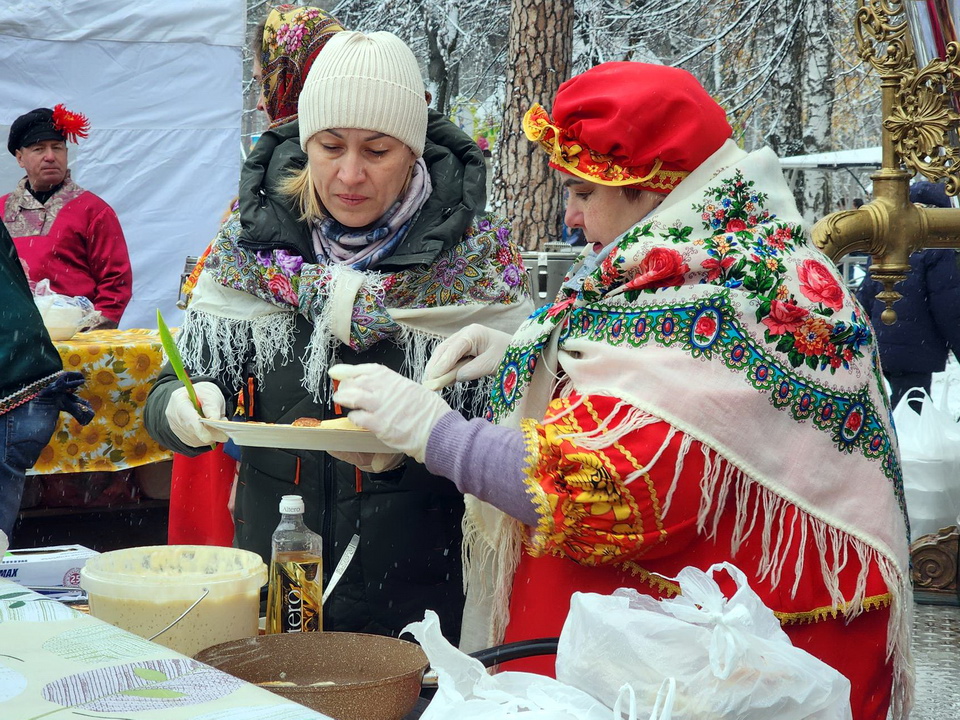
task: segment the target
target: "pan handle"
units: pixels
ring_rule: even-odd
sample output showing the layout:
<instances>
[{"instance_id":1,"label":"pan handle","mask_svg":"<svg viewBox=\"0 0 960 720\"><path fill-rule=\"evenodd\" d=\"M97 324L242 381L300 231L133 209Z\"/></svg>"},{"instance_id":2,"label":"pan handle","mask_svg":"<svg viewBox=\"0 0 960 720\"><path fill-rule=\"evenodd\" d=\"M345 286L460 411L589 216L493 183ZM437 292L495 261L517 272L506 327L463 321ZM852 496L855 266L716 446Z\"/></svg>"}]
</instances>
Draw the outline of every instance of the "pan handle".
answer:
<instances>
[{"instance_id":1,"label":"pan handle","mask_svg":"<svg viewBox=\"0 0 960 720\"><path fill-rule=\"evenodd\" d=\"M519 641L500 645L470 653L471 657L479 660L487 668L503 662L535 656L556 654L559 638L553 637Z\"/></svg>"},{"instance_id":2,"label":"pan handle","mask_svg":"<svg viewBox=\"0 0 960 720\"><path fill-rule=\"evenodd\" d=\"M480 661L483 666L488 668L499 663L534 656L556 654L558 646L559 638L554 637L550 638L541 638L514 642L500 645L470 653L470 656ZM435 670L428 668L422 679L422 687L426 689L437 688L437 675Z\"/></svg>"}]
</instances>

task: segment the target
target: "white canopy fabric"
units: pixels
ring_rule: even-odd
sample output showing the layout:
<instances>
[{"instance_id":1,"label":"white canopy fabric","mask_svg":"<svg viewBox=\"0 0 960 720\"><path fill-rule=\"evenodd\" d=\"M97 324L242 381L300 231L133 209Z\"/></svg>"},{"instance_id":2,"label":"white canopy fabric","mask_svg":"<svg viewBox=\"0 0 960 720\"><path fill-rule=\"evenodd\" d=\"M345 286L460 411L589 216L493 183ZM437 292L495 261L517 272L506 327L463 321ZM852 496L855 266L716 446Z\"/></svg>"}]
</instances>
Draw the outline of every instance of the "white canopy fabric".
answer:
<instances>
[{"instance_id":1,"label":"white canopy fabric","mask_svg":"<svg viewBox=\"0 0 960 720\"><path fill-rule=\"evenodd\" d=\"M785 157L780 158L781 168L788 169L806 170L813 169L833 169L880 168L882 160L882 152L880 146L866 148L827 152Z\"/></svg>"},{"instance_id":2,"label":"white canopy fabric","mask_svg":"<svg viewBox=\"0 0 960 720\"><path fill-rule=\"evenodd\" d=\"M120 327L156 327L156 311L159 307L169 325L180 324L176 298L186 255L198 255L215 235L221 219L237 189L240 167L240 123L242 112L242 47L244 40L245 0L170 0L118 4L113 0L87 0L75 3L45 0L0 3L0 138L5 147L10 125L16 117L34 108L63 103L68 109L84 113L91 121L90 137L68 147L73 179L108 202L119 215L133 264L134 294ZM0 153L0 196L9 192L24 173L6 150Z\"/></svg>"}]
</instances>

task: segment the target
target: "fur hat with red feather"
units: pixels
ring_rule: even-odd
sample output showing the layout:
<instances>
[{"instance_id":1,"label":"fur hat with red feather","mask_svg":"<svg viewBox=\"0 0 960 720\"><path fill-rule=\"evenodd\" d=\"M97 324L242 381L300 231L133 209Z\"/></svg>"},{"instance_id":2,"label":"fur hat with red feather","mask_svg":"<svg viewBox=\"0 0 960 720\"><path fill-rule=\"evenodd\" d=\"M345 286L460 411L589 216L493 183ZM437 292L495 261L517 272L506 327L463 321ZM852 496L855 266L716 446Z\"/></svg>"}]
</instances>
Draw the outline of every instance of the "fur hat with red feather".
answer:
<instances>
[{"instance_id":1,"label":"fur hat with red feather","mask_svg":"<svg viewBox=\"0 0 960 720\"><path fill-rule=\"evenodd\" d=\"M79 138L87 138L89 129L89 121L83 114L69 111L61 103L52 108L37 108L17 118L11 126L7 145L9 152L14 156L19 149L47 140L71 141L77 143Z\"/></svg>"}]
</instances>

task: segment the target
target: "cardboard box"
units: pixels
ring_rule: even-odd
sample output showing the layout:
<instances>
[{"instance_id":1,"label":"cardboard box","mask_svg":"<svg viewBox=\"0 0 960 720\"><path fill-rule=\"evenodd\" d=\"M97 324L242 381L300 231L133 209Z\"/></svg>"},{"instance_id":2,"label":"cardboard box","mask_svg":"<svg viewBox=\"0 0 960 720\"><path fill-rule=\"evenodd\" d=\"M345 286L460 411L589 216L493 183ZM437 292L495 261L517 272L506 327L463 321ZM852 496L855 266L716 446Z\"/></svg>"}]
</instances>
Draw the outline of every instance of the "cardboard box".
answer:
<instances>
[{"instance_id":1,"label":"cardboard box","mask_svg":"<svg viewBox=\"0 0 960 720\"><path fill-rule=\"evenodd\" d=\"M80 545L62 545L28 549L9 549L0 562L0 577L10 580L27 587L60 588L79 588L80 571L88 558L100 553Z\"/></svg>"}]
</instances>

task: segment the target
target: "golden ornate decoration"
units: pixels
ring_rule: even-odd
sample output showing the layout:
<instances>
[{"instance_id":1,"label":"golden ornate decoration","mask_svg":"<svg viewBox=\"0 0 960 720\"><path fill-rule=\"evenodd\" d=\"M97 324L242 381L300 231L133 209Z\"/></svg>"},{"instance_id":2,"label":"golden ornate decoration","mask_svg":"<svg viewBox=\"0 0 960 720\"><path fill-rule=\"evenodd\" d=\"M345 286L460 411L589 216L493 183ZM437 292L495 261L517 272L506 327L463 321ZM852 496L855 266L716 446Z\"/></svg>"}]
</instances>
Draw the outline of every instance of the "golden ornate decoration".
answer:
<instances>
[{"instance_id":1,"label":"golden ornate decoration","mask_svg":"<svg viewBox=\"0 0 960 720\"><path fill-rule=\"evenodd\" d=\"M910 45L906 21L903 15L903 0L861 0L855 19L855 35L860 56L874 67L881 75L916 66L916 61Z\"/></svg>"},{"instance_id":2,"label":"golden ornate decoration","mask_svg":"<svg viewBox=\"0 0 960 720\"><path fill-rule=\"evenodd\" d=\"M948 195L960 193L960 60L960 46L955 42L947 42L945 55L919 68L907 21L905 0L860 0L854 23L859 55L879 73L881 82L882 146L882 167L871 176L874 183L874 199L857 210L833 213L821 219L813 229L813 242L835 261L854 251L865 251L874 256L870 275L884 285L878 296L886 305L881 319L889 325L897 320L893 305L901 296L893 287L907 276L910 254L925 247L960 248L960 210L921 207L909 202L909 183L917 172L934 181L944 180Z\"/></svg>"}]
</instances>

